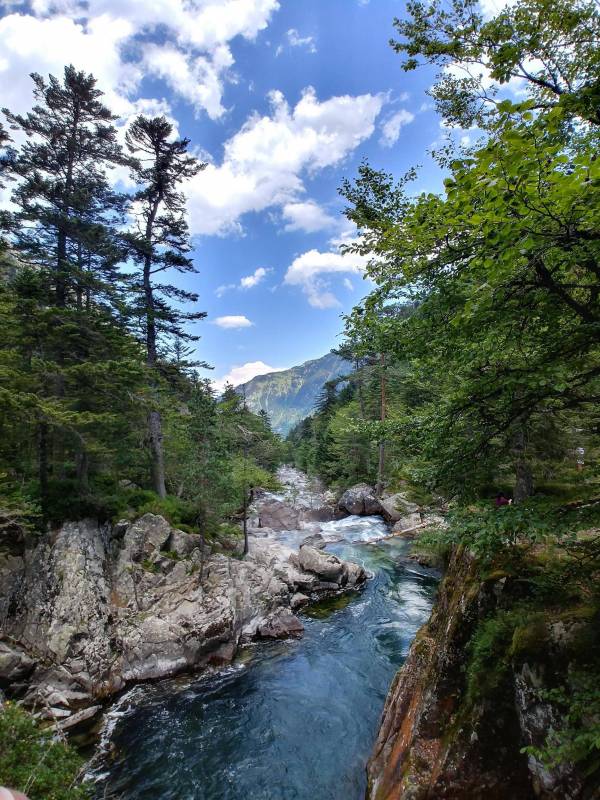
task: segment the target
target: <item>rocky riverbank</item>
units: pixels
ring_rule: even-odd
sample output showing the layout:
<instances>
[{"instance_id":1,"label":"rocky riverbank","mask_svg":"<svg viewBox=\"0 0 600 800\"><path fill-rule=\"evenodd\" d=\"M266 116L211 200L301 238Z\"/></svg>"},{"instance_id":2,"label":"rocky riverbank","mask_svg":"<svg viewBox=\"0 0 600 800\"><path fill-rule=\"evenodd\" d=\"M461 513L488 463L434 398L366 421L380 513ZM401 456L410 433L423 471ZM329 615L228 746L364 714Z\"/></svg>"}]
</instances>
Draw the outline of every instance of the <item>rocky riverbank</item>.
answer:
<instances>
[{"instance_id":1,"label":"rocky riverbank","mask_svg":"<svg viewBox=\"0 0 600 800\"><path fill-rule=\"evenodd\" d=\"M241 643L256 638L277 638L302 635L302 621L293 613L301 606L329 594L355 589L367 578L362 568L307 544L296 551L279 543L273 529L258 528L250 538L250 551L244 559L213 551L199 536L175 529L162 517L148 513L138 520L110 525L88 520L68 523L33 541L14 542L0 553L0 689L67 731L85 725L100 712L104 701L134 683L201 669L204 665L229 663ZM301 515L335 515L329 499L307 486L297 506L289 506L289 487L281 498L259 497L253 513L275 503L294 517L278 521L281 530L291 523L301 528ZM287 475L297 485L299 475Z\"/></svg>"},{"instance_id":2,"label":"rocky riverbank","mask_svg":"<svg viewBox=\"0 0 600 800\"><path fill-rule=\"evenodd\" d=\"M499 570L483 577L472 556L462 549L456 550L442 583L430 621L419 630L406 661L393 682L387 698L377 741L368 766L369 800L431 800L439 798L462 800L589 800L600 797L597 766L571 761L552 766L541 760L534 749L525 754L523 748L544 748L548 731L565 729L569 724L557 687L564 687L565 698L574 692L574 679L590 657L597 640L597 619L579 597L566 607L542 606L527 600L527 575ZM545 562L540 553L540 563L528 566L536 574Z\"/></svg>"}]
</instances>

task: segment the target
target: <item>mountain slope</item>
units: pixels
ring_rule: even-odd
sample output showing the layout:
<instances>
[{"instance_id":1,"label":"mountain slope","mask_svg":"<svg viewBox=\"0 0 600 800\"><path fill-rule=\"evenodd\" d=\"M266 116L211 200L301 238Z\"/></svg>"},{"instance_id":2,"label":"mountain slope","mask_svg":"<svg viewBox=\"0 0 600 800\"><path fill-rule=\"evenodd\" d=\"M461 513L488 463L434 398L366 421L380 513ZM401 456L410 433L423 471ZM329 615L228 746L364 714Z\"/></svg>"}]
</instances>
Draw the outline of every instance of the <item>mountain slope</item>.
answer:
<instances>
[{"instance_id":1,"label":"mountain slope","mask_svg":"<svg viewBox=\"0 0 600 800\"><path fill-rule=\"evenodd\" d=\"M284 371L257 376L236 389L240 394L245 394L248 407L253 411L265 410L269 414L273 429L285 436L295 424L312 412L315 401L324 383L343 374L350 369L350 364L332 352L322 357Z\"/></svg>"}]
</instances>

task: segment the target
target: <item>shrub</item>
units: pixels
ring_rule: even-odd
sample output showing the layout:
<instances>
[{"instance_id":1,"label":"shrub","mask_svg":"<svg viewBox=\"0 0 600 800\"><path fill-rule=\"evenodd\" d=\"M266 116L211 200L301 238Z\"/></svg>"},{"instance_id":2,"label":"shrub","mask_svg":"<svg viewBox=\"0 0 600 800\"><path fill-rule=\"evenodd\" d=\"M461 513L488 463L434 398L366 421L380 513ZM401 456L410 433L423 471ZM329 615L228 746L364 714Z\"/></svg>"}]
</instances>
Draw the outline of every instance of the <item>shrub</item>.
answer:
<instances>
[{"instance_id":1,"label":"shrub","mask_svg":"<svg viewBox=\"0 0 600 800\"><path fill-rule=\"evenodd\" d=\"M30 800L84 800L91 797L91 792L87 786L81 784L79 778L83 760L74 749L64 742L53 739L51 733L42 729L37 721L29 714L13 703L5 703L0 710L0 776L3 784L27 794Z\"/></svg>"},{"instance_id":2,"label":"shrub","mask_svg":"<svg viewBox=\"0 0 600 800\"><path fill-rule=\"evenodd\" d=\"M449 545L464 544L485 564L489 564L497 555L506 555L519 548L552 542L559 542L566 547L575 544L577 531L598 524L600 516L600 504L573 506L561 506L547 498L532 498L526 503L495 508L488 504L456 508L447 516L448 528L439 534Z\"/></svg>"}]
</instances>

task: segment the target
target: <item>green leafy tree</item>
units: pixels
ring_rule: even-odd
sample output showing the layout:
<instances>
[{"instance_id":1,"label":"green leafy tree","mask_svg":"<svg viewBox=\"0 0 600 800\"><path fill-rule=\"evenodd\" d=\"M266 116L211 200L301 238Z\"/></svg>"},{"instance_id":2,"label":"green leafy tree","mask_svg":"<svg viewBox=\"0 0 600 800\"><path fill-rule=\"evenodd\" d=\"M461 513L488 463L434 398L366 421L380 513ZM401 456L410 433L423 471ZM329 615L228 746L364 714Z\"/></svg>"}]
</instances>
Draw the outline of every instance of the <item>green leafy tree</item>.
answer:
<instances>
[{"instance_id":1,"label":"green leafy tree","mask_svg":"<svg viewBox=\"0 0 600 800\"><path fill-rule=\"evenodd\" d=\"M524 0L507 6L490 19L484 19L477 0L453 0L450 4L434 0L430 3L412 2L407 4L408 16L404 19L394 19L400 39L391 41L392 48L404 56L403 69L409 71L429 62L442 68L431 93L442 116L450 122L468 128L474 124L484 126L493 121L498 104L502 99L502 88L515 79L525 86L529 95L528 102L516 104L544 112L554 107L596 125L600 123L600 56L598 46L600 35L600 14L597 3L592 0L579 0L569 3L550 0Z\"/></svg>"}]
</instances>

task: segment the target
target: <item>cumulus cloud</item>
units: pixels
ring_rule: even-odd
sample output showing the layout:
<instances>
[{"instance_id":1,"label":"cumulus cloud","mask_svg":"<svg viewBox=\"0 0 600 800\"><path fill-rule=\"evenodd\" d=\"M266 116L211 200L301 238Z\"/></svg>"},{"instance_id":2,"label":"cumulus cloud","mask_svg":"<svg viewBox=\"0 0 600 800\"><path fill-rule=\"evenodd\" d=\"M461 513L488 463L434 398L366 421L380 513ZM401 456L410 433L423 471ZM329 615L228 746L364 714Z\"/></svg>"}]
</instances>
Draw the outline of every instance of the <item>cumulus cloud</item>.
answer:
<instances>
[{"instance_id":1,"label":"cumulus cloud","mask_svg":"<svg viewBox=\"0 0 600 800\"><path fill-rule=\"evenodd\" d=\"M222 101L224 84L230 77L234 61L229 44L238 35L252 41L267 25L279 5L279 0L162 0L127 2L120 0L35 0L27 13L6 14L0 21L0 77L3 87L3 102L13 110L20 112L30 108L32 95L29 71L61 75L67 57L76 67L94 73L111 107L119 115L130 113L131 96L144 77L149 75L165 82L171 90L192 104L197 112L204 110L212 118L219 118L225 110Z\"/></svg>"},{"instance_id":2,"label":"cumulus cloud","mask_svg":"<svg viewBox=\"0 0 600 800\"><path fill-rule=\"evenodd\" d=\"M332 290L332 278L336 276L347 278L348 274L362 275L368 260L367 256L340 252L340 245L351 243L348 239L331 241L332 249L324 252L316 249L312 249L295 258L287 270L284 280L285 284L299 287L305 294L311 306L321 309L326 309L341 306L340 302Z\"/></svg>"},{"instance_id":3,"label":"cumulus cloud","mask_svg":"<svg viewBox=\"0 0 600 800\"><path fill-rule=\"evenodd\" d=\"M251 327L253 324L245 315L227 315L218 317L214 320L214 324L224 329L238 329Z\"/></svg>"},{"instance_id":4,"label":"cumulus cloud","mask_svg":"<svg viewBox=\"0 0 600 800\"><path fill-rule=\"evenodd\" d=\"M272 270L270 268L258 267L252 274L241 278L239 283L233 283L219 286L214 293L219 297L223 296L227 291L235 289L247 290L256 286L263 281Z\"/></svg>"},{"instance_id":5,"label":"cumulus cloud","mask_svg":"<svg viewBox=\"0 0 600 800\"><path fill-rule=\"evenodd\" d=\"M240 287L243 289L249 289L254 287L263 281L267 274L271 271L263 267L258 267L251 275L247 276L241 278L240 283Z\"/></svg>"},{"instance_id":6,"label":"cumulus cloud","mask_svg":"<svg viewBox=\"0 0 600 800\"><path fill-rule=\"evenodd\" d=\"M240 229L240 217L246 213L298 202L304 189L302 173L313 174L324 168L341 162L363 141L371 136L385 100L384 95L335 96L321 102L312 87L307 87L295 107L291 108L280 91L270 93L271 111L266 115L252 114L241 129L225 142L223 159L220 165L212 163L186 186L191 231L196 234L225 234Z\"/></svg>"},{"instance_id":7,"label":"cumulus cloud","mask_svg":"<svg viewBox=\"0 0 600 800\"><path fill-rule=\"evenodd\" d=\"M282 213L285 223L284 230L289 232L300 231L311 233L323 230L329 229L336 224L336 220L332 217L314 201L311 200L303 202L299 202L287 203L283 206Z\"/></svg>"},{"instance_id":8,"label":"cumulus cloud","mask_svg":"<svg viewBox=\"0 0 600 800\"><path fill-rule=\"evenodd\" d=\"M414 114L405 109L401 109L386 120L384 122L381 128L382 134L380 142L384 147L390 147L397 142L402 128L406 125L411 123L415 118Z\"/></svg>"},{"instance_id":9,"label":"cumulus cloud","mask_svg":"<svg viewBox=\"0 0 600 800\"><path fill-rule=\"evenodd\" d=\"M248 362L240 366L233 366L231 370L225 375L212 381L214 388L218 391L222 391L227 383L237 386L246 383L254 377L274 372L284 371L288 367L274 367L269 365L262 361L258 360L253 362Z\"/></svg>"}]
</instances>

